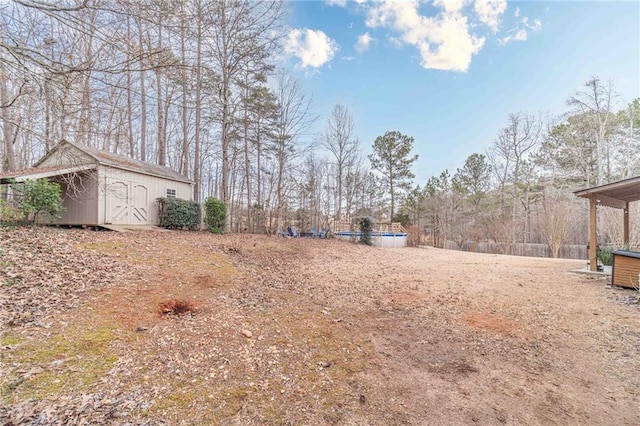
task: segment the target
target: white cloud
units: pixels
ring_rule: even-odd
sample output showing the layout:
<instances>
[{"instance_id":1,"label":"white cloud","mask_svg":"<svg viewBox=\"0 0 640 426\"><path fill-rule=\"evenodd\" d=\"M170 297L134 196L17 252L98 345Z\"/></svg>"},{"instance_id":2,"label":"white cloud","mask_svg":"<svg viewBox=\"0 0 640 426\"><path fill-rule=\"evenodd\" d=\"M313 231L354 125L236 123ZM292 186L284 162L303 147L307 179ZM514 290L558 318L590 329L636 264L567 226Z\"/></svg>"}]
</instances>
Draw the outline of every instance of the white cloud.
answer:
<instances>
[{"instance_id":1,"label":"white cloud","mask_svg":"<svg viewBox=\"0 0 640 426\"><path fill-rule=\"evenodd\" d=\"M347 0L326 0L327 5L331 6L344 7L347 5Z\"/></svg>"},{"instance_id":2,"label":"white cloud","mask_svg":"<svg viewBox=\"0 0 640 426\"><path fill-rule=\"evenodd\" d=\"M474 9L476 12L480 21L490 27L495 32L497 31L501 21L502 16L506 10L507 6L507 0L476 0L474 4Z\"/></svg>"},{"instance_id":3,"label":"white cloud","mask_svg":"<svg viewBox=\"0 0 640 426\"><path fill-rule=\"evenodd\" d=\"M368 32L359 36L358 35L357 41L355 45L355 48L358 53L363 53L369 49L371 43L374 39L373 36L372 38Z\"/></svg>"},{"instance_id":4,"label":"white cloud","mask_svg":"<svg viewBox=\"0 0 640 426\"><path fill-rule=\"evenodd\" d=\"M535 19L534 18L533 23L529 23L529 19L528 17L524 17L522 21L523 25L527 28L528 28L534 31L539 31L542 27L542 23L540 19Z\"/></svg>"},{"instance_id":5,"label":"white cloud","mask_svg":"<svg viewBox=\"0 0 640 426\"><path fill-rule=\"evenodd\" d=\"M283 47L287 53L300 59L302 67L309 67L318 68L330 61L338 50L338 46L335 41L319 30L304 29L294 29L290 31Z\"/></svg>"},{"instance_id":6,"label":"white cloud","mask_svg":"<svg viewBox=\"0 0 640 426\"><path fill-rule=\"evenodd\" d=\"M330 6L342 7L346 7L348 3L351 0L325 0L325 3ZM362 5L368 1L366 0L355 0L356 5Z\"/></svg>"},{"instance_id":7,"label":"white cloud","mask_svg":"<svg viewBox=\"0 0 640 426\"><path fill-rule=\"evenodd\" d=\"M519 17L520 15L520 9L521 8L517 7L514 13L515 18L516 17Z\"/></svg>"},{"instance_id":8,"label":"white cloud","mask_svg":"<svg viewBox=\"0 0 640 426\"><path fill-rule=\"evenodd\" d=\"M467 17L461 13L465 1L457 1L437 0L434 4L442 9L441 13L433 17L421 15L419 11L420 0L413 0L397 2L390 0L375 2L368 10L366 25L372 28L381 27L393 30L400 34L398 38L393 35L389 38L399 40L404 44L412 45L417 48L420 53L422 67L430 69L451 70L464 72L468 70L473 55L478 53L484 43L484 38L470 35Z\"/></svg>"},{"instance_id":9,"label":"white cloud","mask_svg":"<svg viewBox=\"0 0 640 426\"><path fill-rule=\"evenodd\" d=\"M526 30L522 30L522 29L515 34L514 39L516 41L526 41L527 39L527 34Z\"/></svg>"},{"instance_id":10,"label":"white cloud","mask_svg":"<svg viewBox=\"0 0 640 426\"><path fill-rule=\"evenodd\" d=\"M503 38L498 39L501 44L506 44L510 42L518 41L522 42L527 40L528 36L528 32L524 29L520 29L513 35L509 35Z\"/></svg>"},{"instance_id":11,"label":"white cloud","mask_svg":"<svg viewBox=\"0 0 640 426\"><path fill-rule=\"evenodd\" d=\"M540 19L534 19L531 23L528 17L523 17L521 21L521 25L507 32L512 34L506 36L498 39L499 43L503 45L512 42L522 42L528 40L528 31L536 32L542 30L542 23Z\"/></svg>"},{"instance_id":12,"label":"white cloud","mask_svg":"<svg viewBox=\"0 0 640 426\"><path fill-rule=\"evenodd\" d=\"M443 9L447 12L460 12L465 4L465 0L434 0L433 3L434 5Z\"/></svg>"}]
</instances>

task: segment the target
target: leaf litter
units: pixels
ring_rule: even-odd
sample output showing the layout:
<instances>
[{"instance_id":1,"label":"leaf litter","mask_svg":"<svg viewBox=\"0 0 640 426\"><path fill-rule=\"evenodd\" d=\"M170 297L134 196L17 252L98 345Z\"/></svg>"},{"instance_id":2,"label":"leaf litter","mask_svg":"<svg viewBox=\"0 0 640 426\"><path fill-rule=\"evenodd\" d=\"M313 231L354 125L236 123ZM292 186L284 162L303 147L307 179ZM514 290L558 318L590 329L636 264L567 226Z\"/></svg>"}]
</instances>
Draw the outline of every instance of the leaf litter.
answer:
<instances>
[{"instance_id":1,"label":"leaf litter","mask_svg":"<svg viewBox=\"0 0 640 426\"><path fill-rule=\"evenodd\" d=\"M49 228L0 228L1 248L0 424L106 424L129 425L166 424L347 424L576 423L605 424L609 422L636 423L640 384L637 379L640 320L636 306L616 303L628 293L605 289L600 282L564 273L576 262L491 256L431 249L378 249L334 241L178 232L134 232L123 234Z\"/></svg>"}]
</instances>

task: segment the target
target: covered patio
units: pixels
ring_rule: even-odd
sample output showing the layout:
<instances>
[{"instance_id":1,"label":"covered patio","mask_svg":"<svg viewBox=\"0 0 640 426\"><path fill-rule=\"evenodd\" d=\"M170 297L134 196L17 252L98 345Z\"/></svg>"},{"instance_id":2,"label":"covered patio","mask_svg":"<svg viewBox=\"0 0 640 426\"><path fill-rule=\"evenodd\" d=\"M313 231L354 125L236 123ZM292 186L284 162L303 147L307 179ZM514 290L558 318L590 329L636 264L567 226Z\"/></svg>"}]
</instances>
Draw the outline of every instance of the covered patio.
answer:
<instances>
[{"instance_id":1,"label":"covered patio","mask_svg":"<svg viewBox=\"0 0 640 426\"><path fill-rule=\"evenodd\" d=\"M640 200L640 176L635 177L585 189L573 192L575 195L589 200L589 267L591 271L597 271L597 206L605 206L623 210L623 245L628 246L630 241L629 222L629 203Z\"/></svg>"}]
</instances>

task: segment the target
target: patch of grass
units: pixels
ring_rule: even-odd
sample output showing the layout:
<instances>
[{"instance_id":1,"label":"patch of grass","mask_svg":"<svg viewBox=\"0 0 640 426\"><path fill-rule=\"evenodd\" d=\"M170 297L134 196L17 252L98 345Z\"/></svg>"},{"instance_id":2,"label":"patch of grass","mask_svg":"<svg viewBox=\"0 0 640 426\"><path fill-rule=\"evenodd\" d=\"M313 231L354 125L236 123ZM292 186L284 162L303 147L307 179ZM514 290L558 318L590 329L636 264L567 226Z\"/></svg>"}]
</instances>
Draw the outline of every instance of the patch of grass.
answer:
<instances>
[{"instance_id":1,"label":"patch of grass","mask_svg":"<svg viewBox=\"0 0 640 426\"><path fill-rule=\"evenodd\" d=\"M14 286L19 285L22 283L22 279L18 277L14 277L16 278L10 278L6 279L3 283L4 285L10 287Z\"/></svg>"},{"instance_id":2,"label":"patch of grass","mask_svg":"<svg viewBox=\"0 0 640 426\"><path fill-rule=\"evenodd\" d=\"M23 345L12 351L5 356L6 360L14 364L20 365L22 370L40 369L40 371L25 377L13 376L3 383L0 398L9 400L13 402L30 398L42 398L70 391L86 391L106 374L118 359L109 347L116 337L111 328L106 326L102 326L93 330L65 330L63 334L56 334L45 340L23 342Z\"/></svg>"},{"instance_id":3,"label":"patch of grass","mask_svg":"<svg viewBox=\"0 0 640 426\"><path fill-rule=\"evenodd\" d=\"M97 251L103 253L114 253L119 252L126 247L123 242L109 241L105 241L101 242L81 244L77 246L80 248L83 248L89 250Z\"/></svg>"},{"instance_id":4,"label":"patch of grass","mask_svg":"<svg viewBox=\"0 0 640 426\"><path fill-rule=\"evenodd\" d=\"M215 413L216 420L220 421L235 416L242 408L251 391L250 388L243 386L236 387L227 389L223 389L220 395L220 400L219 409Z\"/></svg>"},{"instance_id":5,"label":"patch of grass","mask_svg":"<svg viewBox=\"0 0 640 426\"><path fill-rule=\"evenodd\" d=\"M164 397L159 399L157 403L153 407L153 411L163 411L169 409L176 409L185 408L191 406L203 397L202 393L193 388L188 390L183 384L177 384L173 392L170 393Z\"/></svg>"},{"instance_id":6,"label":"patch of grass","mask_svg":"<svg viewBox=\"0 0 640 426\"><path fill-rule=\"evenodd\" d=\"M11 333L8 333L0 337L0 346L10 346L19 344L21 341L18 337Z\"/></svg>"},{"instance_id":7,"label":"patch of grass","mask_svg":"<svg viewBox=\"0 0 640 426\"><path fill-rule=\"evenodd\" d=\"M56 334L46 341L34 342L27 346L24 346L19 353L23 360L34 363L51 362L63 355L67 358L71 357L103 355L106 348L110 342L114 340L114 334L111 328L106 326L102 326L94 330L65 330L64 334Z\"/></svg>"},{"instance_id":8,"label":"patch of grass","mask_svg":"<svg viewBox=\"0 0 640 426\"><path fill-rule=\"evenodd\" d=\"M206 289L215 288L229 288L237 277L242 277L243 273L236 270L232 265L225 264L216 266L208 265L202 265L198 266L194 265L195 270L201 271L207 273L193 277L193 282L194 284Z\"/></svg>"},{"instance_id":9,"label":"patch of grass","mask_svg":"<svg viewBox=\"0 0 640 426\"><path fill-rule=\"evenodd\" d=\"M172 392L164 396L160 396L144 415L148 417L158 416L173 423L184 422L188 424L219 424L220 420L235 414L238 410L233 411L229 416L223 399L218 395L211 400L210 389L203 389L196 387L188 386L184 383L180 382L175 384ZM201 407L210 407L210 409L202 410Z\"/></svg>"}]
</instances>

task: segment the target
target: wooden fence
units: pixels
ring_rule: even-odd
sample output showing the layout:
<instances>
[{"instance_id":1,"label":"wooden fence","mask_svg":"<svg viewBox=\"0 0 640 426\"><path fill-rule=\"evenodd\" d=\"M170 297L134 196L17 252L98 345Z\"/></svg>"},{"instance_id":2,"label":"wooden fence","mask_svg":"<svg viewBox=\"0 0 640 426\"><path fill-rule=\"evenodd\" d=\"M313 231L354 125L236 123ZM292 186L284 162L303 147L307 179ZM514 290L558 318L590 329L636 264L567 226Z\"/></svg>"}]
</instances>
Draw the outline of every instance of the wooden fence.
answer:
<instances>
[{"instance_id":1,"label":"wooden fence","mask_svg":"<svg viewBox=\"0 0 640 426\"><path fill-rule=\"evenodd\" d=\"M444 248L446 249L482 253L514 255L532 257L551 257L551 252L548 245L544 244L524 243L465 243L460 246L456 241L445 241ZM586 244L584 245L562 245L559 252L559 258L574 259L588 259L588 253Z\"/></svg>"}]
</instances>

